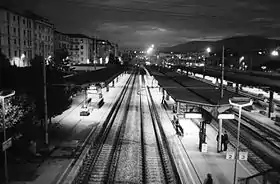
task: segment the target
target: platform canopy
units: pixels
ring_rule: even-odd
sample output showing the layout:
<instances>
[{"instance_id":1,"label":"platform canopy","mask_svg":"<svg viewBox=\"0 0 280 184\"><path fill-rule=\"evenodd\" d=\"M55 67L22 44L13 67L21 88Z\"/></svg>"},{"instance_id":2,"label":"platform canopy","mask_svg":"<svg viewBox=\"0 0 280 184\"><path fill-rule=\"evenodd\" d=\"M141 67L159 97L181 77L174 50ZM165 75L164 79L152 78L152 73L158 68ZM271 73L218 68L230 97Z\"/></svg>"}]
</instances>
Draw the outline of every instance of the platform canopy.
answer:
<instances>
[{"instance_id":1,"label":"platform canopy","mask_svg":"<svg viewBox=\"0 0 280 184\"><path fill-rule=\"evenodd\" d=\"M92 84L96 84L103 83L106 85L109 83L116 77L121 73L123 72L123 69L118 67L112 67L108 68L104 68L99 70L86 72L79 73L75 75L65 78L65 82L70 85L86 86Z\"/></svg>"}]
</instances>

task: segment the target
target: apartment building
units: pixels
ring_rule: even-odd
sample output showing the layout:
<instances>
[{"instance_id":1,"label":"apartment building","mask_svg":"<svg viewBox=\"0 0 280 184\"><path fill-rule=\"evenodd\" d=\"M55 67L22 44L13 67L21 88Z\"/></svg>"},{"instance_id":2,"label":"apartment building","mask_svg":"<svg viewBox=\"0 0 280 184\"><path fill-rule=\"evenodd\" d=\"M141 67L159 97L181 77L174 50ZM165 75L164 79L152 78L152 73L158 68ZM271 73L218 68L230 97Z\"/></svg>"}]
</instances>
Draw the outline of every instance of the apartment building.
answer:
<instances>
[{"instance_id":1,"label":"apartment building","mask_svg":"<svg viewBox=\"0 0 280 184\"><path fill-rule=\"evenodd\" d=\"M85 35L81 34L67 34L70 38L70 46L71 44L69 51L70 49L69 55L70 53L70 60L74 63L82 63L86 64L94 62L93 61L93 39Z\"/></svg>"},{"instance_id":2,"label":"apartment building","mask_svg":"<svg viewBox=\"0 0 280 184\"><path fill-rule=\"evenodd\" d=\"M69 53L70 52L71 44L71 40L70 36L66 34L61 32L55 31L54 36L54 50L65 50Z\"/></svg>"},{"instance_id":3,"label":"apartment building","mask_svg":"<svg viewBox=\"0 0 280 184\"><path fill-rule=\"evenodd\" d=\"M34 23L32 19L22 14L0 7L0 51L10 60L11 64L21 67L29 66L29 60L34 56L34 52L32 48L34 40Z\"/></svg>"},{"instance_id":4,"label":"apartment building","mask_svg":"<svg viewBox=\"0 0 280 184\"><path fill-rule=\"evenodd\" d=\"M114 53L114 49L112 44L107 40L97 39L96 44L97 44L96 49L97 49L96 53L97 57L97 63L100 64L104 64L108 63L109 59L110 52L111 53L115 54Z\"/></svg>"},{"instance_id":5,"label":"apartment building","mask_svg":"<svg viewBox=\"0 0 280 184\"><path fill-rule=\"evenodd\" d=\"M45 18L35 14L31 12L28 12L27 15L31 18L32 18L34 26L34 46L33 44L35 55L44 56L42 57L47 58L50 56L54 56L54 24L49 21L49 20Z\"/></svg>"}]
</instances>

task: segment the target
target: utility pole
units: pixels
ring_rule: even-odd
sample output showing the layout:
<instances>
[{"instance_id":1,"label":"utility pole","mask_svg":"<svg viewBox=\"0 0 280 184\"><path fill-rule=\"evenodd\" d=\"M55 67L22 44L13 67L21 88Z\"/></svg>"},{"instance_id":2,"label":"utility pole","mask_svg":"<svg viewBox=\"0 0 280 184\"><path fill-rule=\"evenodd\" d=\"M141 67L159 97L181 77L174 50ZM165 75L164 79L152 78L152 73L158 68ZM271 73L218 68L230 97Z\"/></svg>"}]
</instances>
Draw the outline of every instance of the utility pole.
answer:
<instances>
[{"instance_id":1,"label":"utility pole","mask_svg":"<svg viewBox=\"0 0 280 184\"><path fill-rule=\"evenodd\" d=\"M97 53L97 36L95 36L94 39L94 68L96 71L96 65L97 55L96 57Z\"/></svg>"},{"instance_id":2,"label":"utility pole","mask_svg":"<svg viewBox=\"0 0 280 184\"><path fill-rule=\"evenodd\" d=\"M47 102L47 88L46 84L47 86L46 79L46 59L44 59L43 62L43 78L44 82L43 80L44 86L44 113L45 129L45 144L48 145L48 117Z\"/></svg>"},{"instance_id":3,"label":"utility pole","mask_svg":"<svg viewBox=\"0 0 280 184\"><path fill-rule=\"evenodd\" d=\"M222 48L222 58L221 71L221 75L220 90L220 95L221 99L223 99L224 93L223 92L223 88L224 74L224 45Z\"/></svg>"}]
</instances>

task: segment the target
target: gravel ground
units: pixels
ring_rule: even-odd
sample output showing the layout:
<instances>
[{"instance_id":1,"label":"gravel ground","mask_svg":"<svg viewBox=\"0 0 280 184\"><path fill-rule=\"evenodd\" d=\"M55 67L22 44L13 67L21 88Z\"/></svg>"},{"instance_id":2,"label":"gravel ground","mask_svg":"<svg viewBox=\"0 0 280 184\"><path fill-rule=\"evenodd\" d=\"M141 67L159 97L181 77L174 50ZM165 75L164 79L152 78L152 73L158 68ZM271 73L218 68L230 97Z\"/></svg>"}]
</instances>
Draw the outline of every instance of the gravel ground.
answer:
<instances>
[{"instance_id":1,"label":"gravel ground","mask_svg":"<svg viewBox=\"0 0 280 184\"><path fill-rule=\"evenodd\" d=\"M123 138L121 147L121 151L119 155L119 160L116 172L115 183L142 183L142 169L141 171L142 166L141 145L140 121L139 106L139 97L137 94L137 90L134 90L132 97L131 107L130 109L129 116L126 123L126 127ZM137 85L137 79L136 82Z\"/></svg>"}]
</instances>

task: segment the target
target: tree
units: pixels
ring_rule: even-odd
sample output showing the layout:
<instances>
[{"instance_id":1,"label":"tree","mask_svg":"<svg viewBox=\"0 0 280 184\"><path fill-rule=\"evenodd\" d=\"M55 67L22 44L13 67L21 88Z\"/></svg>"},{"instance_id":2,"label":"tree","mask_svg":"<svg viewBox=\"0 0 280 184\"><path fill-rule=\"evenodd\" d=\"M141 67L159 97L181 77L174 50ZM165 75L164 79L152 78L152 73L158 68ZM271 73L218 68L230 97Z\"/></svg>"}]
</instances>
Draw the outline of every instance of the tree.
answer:
<instances>
[{"instance_id":1,"label":"tree","mask_svg":"<svg viewBox=\"0 0 280 184\"><path fill-rule=\"evenodd\" d=\"M5 99L5 106L6 114L5 116L6 128L10 128L14 127L18 124L23 122L26 119L35 117L34 116L35 108L35 104L33 100L25 94L21 94L23 95L17 95L7 99ZM3 118L3 113L1 110L0 117L1 121ZM2 120L0 124L1 126L1 131L3 127L3 122ZM1 104L1 109L2 107L2 102Z\"/></svg>"},{"instance_id":2,"label":"tree","mask_svg":"<svg viewBox=\"0 0 280 184\"><path fill-rule=\"evenodd\" d=\"M47 98L48 114L48 118L50 119L55 116L60 114L69 107L71 101L69 100L71 95L71 94L68 89L64 84L63 73L59 71L56 67L52 67L49 65L46 66L47 88ZM42 65L44 61L44 57L36 57L31 61L32 69L32 76L35 78L33 82L33 96L35 97L36 101L36 113L40 119L43 119L44 115L44 98L43 73L43 69Z\"/></svg>"},{"instance_id":3,"label":"tree","mask_svg":"<svg viewBox=\"0 0 280 184\"><path fill-rule=\"evenodd\" d=\"M68 61L66 59L69 55L69 54L67 50L65 49L60 49L55 51L54 56L53 62L54 66L58 66L65 65L63 64Z\"/></svg>"}]
</instances>

